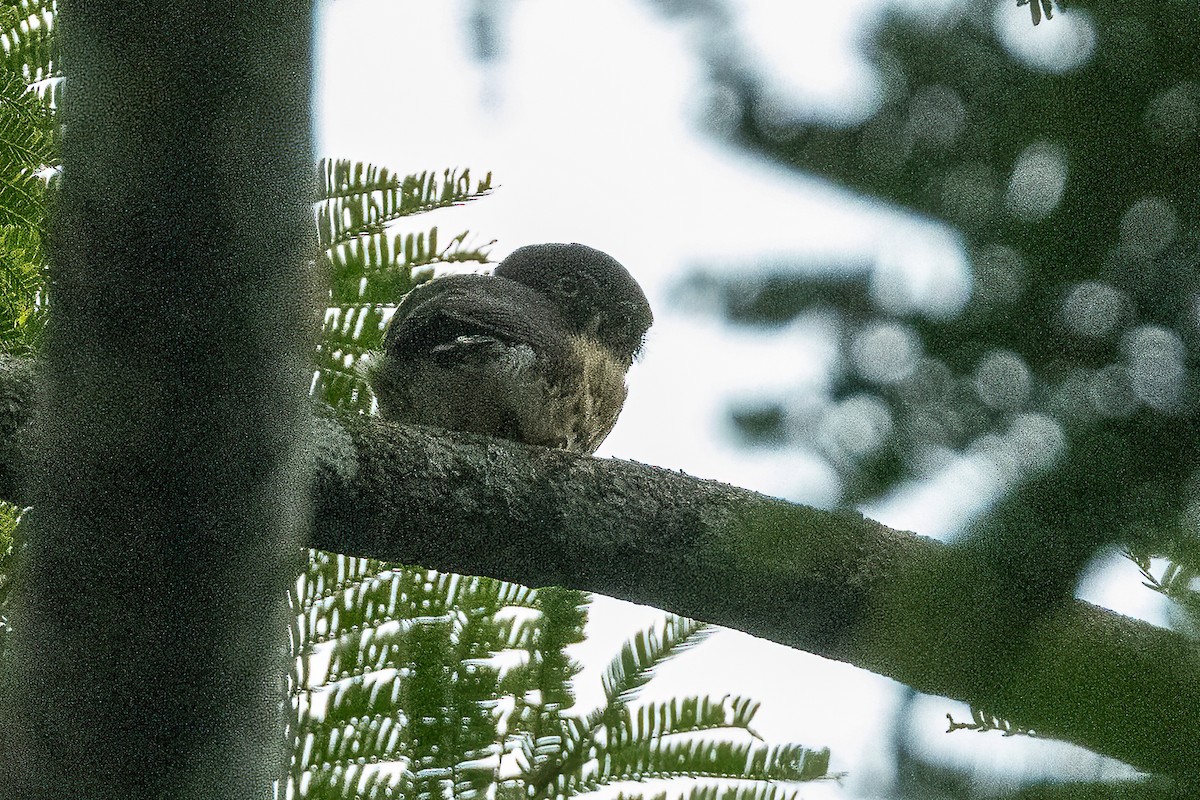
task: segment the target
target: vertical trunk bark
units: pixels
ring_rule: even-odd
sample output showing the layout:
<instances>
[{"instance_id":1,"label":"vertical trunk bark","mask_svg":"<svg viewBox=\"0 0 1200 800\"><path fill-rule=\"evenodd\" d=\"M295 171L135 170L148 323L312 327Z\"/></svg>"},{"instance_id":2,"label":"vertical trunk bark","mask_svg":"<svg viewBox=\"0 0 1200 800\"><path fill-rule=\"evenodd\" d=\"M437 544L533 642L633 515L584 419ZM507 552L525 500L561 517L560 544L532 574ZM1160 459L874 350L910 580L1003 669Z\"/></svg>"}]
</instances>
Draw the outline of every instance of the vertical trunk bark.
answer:
<instances>
[{"instance_id":1,"label":"vertical trunk bark","mask_svg":"<svg viewBox=\"0 0 1200 800\"><path fill-rule=\"evenodd\" d=\"M239 5L182 0L150 4L63 1L59 19L66 84L63 184L53 231L52 320L34 421L37 446L28 494L32 504L12 618L11 666L6 677L0 783L7 798L269 797L271 779L282 771L286 617L285 593L308 517L308 468L297 432L305 430L304 360L315 320L310 268L313 165L309 131L311 7L306 3L263 0Z\"/></svg>"}]
</instances>

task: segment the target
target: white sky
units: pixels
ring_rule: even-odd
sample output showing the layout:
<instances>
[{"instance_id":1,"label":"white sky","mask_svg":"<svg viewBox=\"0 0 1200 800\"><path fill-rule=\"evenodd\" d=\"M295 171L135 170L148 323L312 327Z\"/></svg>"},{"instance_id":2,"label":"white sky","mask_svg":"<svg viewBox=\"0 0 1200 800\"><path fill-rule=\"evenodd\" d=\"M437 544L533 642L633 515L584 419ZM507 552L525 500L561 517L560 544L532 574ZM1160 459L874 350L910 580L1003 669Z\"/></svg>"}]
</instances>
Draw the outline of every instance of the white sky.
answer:
<instances>
[{"instance_id":1,"label":"white sky","mask_svg":"<svg viewBox=\"0 0 1200 800\"><path fill-rule=\"evenodd\" d=\"M445 235L468 229L484 241L496 239L495 258L529 242L579 241L605 250L629 267L643 285L657 316L644 359L632 370L627 410L600 452L720 480L801 502L831 503L836 480L822 464L795 450L751 450L738 447L726 427L730 402L772 393L821 392L835 352L810 322L766 334L728 328L713 318L672 308L668 289L691 268L847 255L904 276L915 299L951 307L964 299L970 283L953 233L903 214L873 206L836 187L774 169L764 162L726 149L700 130L697 117L705 107L703 66L693 47L700 32L694 22L667 19L636 0L503 0L503 51L489 71L472 61L464 25L471 8L465 0L340 0L324 6L319 32L318 155L377 162L404 172L465 166L494 173L497 190L487 200L417 218L420 228L437 223ZM768 738L832 747L834 769L852 772L847 783L807 789L805 797L858 796L886 783L888 755L877 751L897 703L895 684L869 673L726 631L665 668L646 696L748 694L764 701L758 728ZM854 52L860 25L879 9L881 0L794 4L770 0L734 0L741 16L726 45L747 50L773 79L771 91L796 99L819 113L861 118L872 108L874 84L868 65ZM963 706L929 697L909 725L918 740L969 759L985 772L993 766L1096 775L1097 760L1064 755L1071 747L992 735L944 734L946 710L965 718ZM868 512L890 525L940 535L997 485L988 463L970 460L934 486ZM590 638L578 655L591 669L582 677L582 697L626 635L656 619L656 612L613 601L597 601ZM1112 581L1096 578L1090 598L1154 619L1161 611L1150 591L1114 591ZM1043 22L1030 61L1070 44L1090 48L1089 32L1055 16L1056 29ZM1029 10L1007 7L998 14L1009 31ZM918 4L922 14L937 14L945 0ZM1118 586L1137 585L1128 575Z\"/></svg>"}]
</instances>

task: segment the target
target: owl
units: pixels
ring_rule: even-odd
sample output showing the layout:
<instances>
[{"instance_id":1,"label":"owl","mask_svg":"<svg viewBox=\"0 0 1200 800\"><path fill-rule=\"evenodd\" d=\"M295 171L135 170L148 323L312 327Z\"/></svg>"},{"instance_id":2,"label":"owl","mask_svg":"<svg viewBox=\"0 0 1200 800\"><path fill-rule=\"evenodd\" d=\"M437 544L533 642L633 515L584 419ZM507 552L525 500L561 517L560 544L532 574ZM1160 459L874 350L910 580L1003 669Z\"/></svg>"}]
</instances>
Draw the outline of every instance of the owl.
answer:
<instances>
[{"instance_id":1,"label":"owl","mask_svg":"<svg viewBox=\"0 0 1200 800\"><path fill-rule=\"evenodd\" d=\"M400 304L385 334L382 353L370 369L369 379L384 419L478 433L585 454L594 452L614 426L626 398L625 374L641 351L653 317L645 295L633 277L619 262L601 251L583 245L554 243L521 247L500 263L492 275L464 274L441 277L413 289Z\"/></svg>"}]
</instances>

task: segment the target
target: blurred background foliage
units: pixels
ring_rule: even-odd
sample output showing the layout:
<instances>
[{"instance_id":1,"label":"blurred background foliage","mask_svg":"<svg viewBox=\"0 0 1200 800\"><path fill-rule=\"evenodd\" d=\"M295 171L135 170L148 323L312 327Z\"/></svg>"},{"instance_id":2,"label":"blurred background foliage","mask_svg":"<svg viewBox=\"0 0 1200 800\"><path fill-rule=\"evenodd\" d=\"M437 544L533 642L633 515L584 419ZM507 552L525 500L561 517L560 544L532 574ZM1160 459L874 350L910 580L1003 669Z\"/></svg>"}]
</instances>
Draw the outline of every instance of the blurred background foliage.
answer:
<instances>
[{"instance_id":1,"label":"blurred background foliage","mask_svg":"<svg viewBox=\"0 0 1200 800\"><path fill-rule=\"evenodd\" d=\"M861 504L937 471L952 453L1011 445L1015 479L1052 466L1066 444L1103 426L1119 429L1127 451L1179 454L1138 470L1167 497L1189 497L1194 437L1184 435L1196 410L1197 278L1196 201L1200 88L1194 77L1199 34L1184 4L1083 3L1096 35L1088 61L1060 72L1024 62L1000 40L989 3L974 3L948 25L890 12L869 39L868 54L884 89L872 116L846 128L803 123L804 109L777 108L751 69L713 53L710 76L736 98L738 114L731 140L788 168L820 176L864 194L951 225L961 237L972 273L971 297L951 314L921 307L875 271L815 279L790 268L760 280L698 272L680 290L717 297L723 314L738 325L775 326L815 313L837 321L842 365L827 403L797 409L783 399L733 411L735 422L748 444L812 446L837 468L845 483L843 502ZM845 438L826 436L830 428L874 431L876 435Z\"/></svg>"},{"instance_id":2,"label":"blurred background foliage","mask_svg":"<svg viewBox=\"0 0 1200 800\"><path fill-rule=\"evenodd\" d=\"M823 124L768 90L754 67L725 48L704 48L713 94L735 109L735 124L725 129L731 143L790 170L816 176L953 228L962 243L971 274L970 297L956 310L921 304L907 287L881 269L842 264L770 265L748 275L698 269L678 288L679 303L715 309L735 325L771 328L808 317L835 329L839 363L826 397L766 397L730 410L732 422L747 447L806 447L835 469L842 482L841 503L861 506L936 476L965 454L984 455L999 469L1012 493L1040 486L1041 514L1023 516L1022 542L1059 537L1065 518L1106 529L1084 534L1087 554L1106 543L1125 545L1149 569L1151 555L1171 556L1174 565L1156 586L1183 600L1197 564L1197 354L1200 311L1196 209L1200 176L1200 87L1193 68L1200 54L1200 33L1187 4L1072 3L1090 40L1062 53L1030 58L1002 35L993 3L971 1L937 20L891 10L866 39L867 55L883 86L876 109L867 118L847 125ZM717 22L730 11L715 1L700 12L669 0L655 0L668 14L702 14ZM1042 26L1064 23L1060 14Z\"/></svg>"},{"instance_id":3,"label":"blurred background foliage","mask_svg":"<svg viewBox=\"0 0 1200 800\"><path fill-rule=\"evenodd\" d=\"M1171 598L1171 625L1195 637L1200 628L1200 437L1196 432L1200 398L1200 240L1196 221L1200 184L1200 32L1192 7L1183 3L1082 2L1069 5L1078 34L1061 52L1029 53L1000 26L996 3L967 0L935 18L892 9L863 40L881 87L876 108L862 120L825 122L773 92L750 59L716 42L736 12L722 2L691 4L651 0L662 12L705 20L712 45L703 48L716 119L733 121L714 130L733 146L764 157L779 167L831 181L866 197L940 223L958 236L971 274L970 296L957 308L923 302L879 265L835 263L763 264L745 271L699 267L677 287L681 307L720 315L735 326L777 329L799 320L832 330L838 354L827 392L753 398L729 410L732 427L747 448L802 448L824 461L841 479L840 503L858 506L887 500L931 482L970 458L984 460L1003 483L998 501L962 515L954 539L994 564L988 585L997 619L1010 621L1014 636L1033 610L1072 591L1091 561L1117 549L1138 566L1147 587ZM970 768L928 761L896 733L897 793L908 798L996 796L973 781ZM1027 786L1021 797L1174 796L1181 790L1150 784ZM1058 13L1042 26L1065 24Z\"/></svg>"}]
</instances>

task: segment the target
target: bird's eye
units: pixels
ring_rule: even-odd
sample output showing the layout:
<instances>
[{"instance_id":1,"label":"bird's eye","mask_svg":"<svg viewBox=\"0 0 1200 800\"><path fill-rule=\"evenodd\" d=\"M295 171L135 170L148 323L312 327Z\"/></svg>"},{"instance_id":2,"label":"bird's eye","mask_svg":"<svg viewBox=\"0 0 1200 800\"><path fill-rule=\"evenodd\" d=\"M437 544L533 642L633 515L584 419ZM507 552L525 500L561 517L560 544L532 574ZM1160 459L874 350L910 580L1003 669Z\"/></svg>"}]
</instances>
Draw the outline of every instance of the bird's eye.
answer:
<instances>
[{"instance_id":1,"label":"bird's eye","mask_svg":"<svg viewBox=\"0 0 1200 800\"><path fill-rule=\"evenodd\" d=\"M572 276L564 276L558 279L558 289L561 294L568 296L574 296L578 293L580 288L578 280Z\"/></svg>"}]
</instances>

